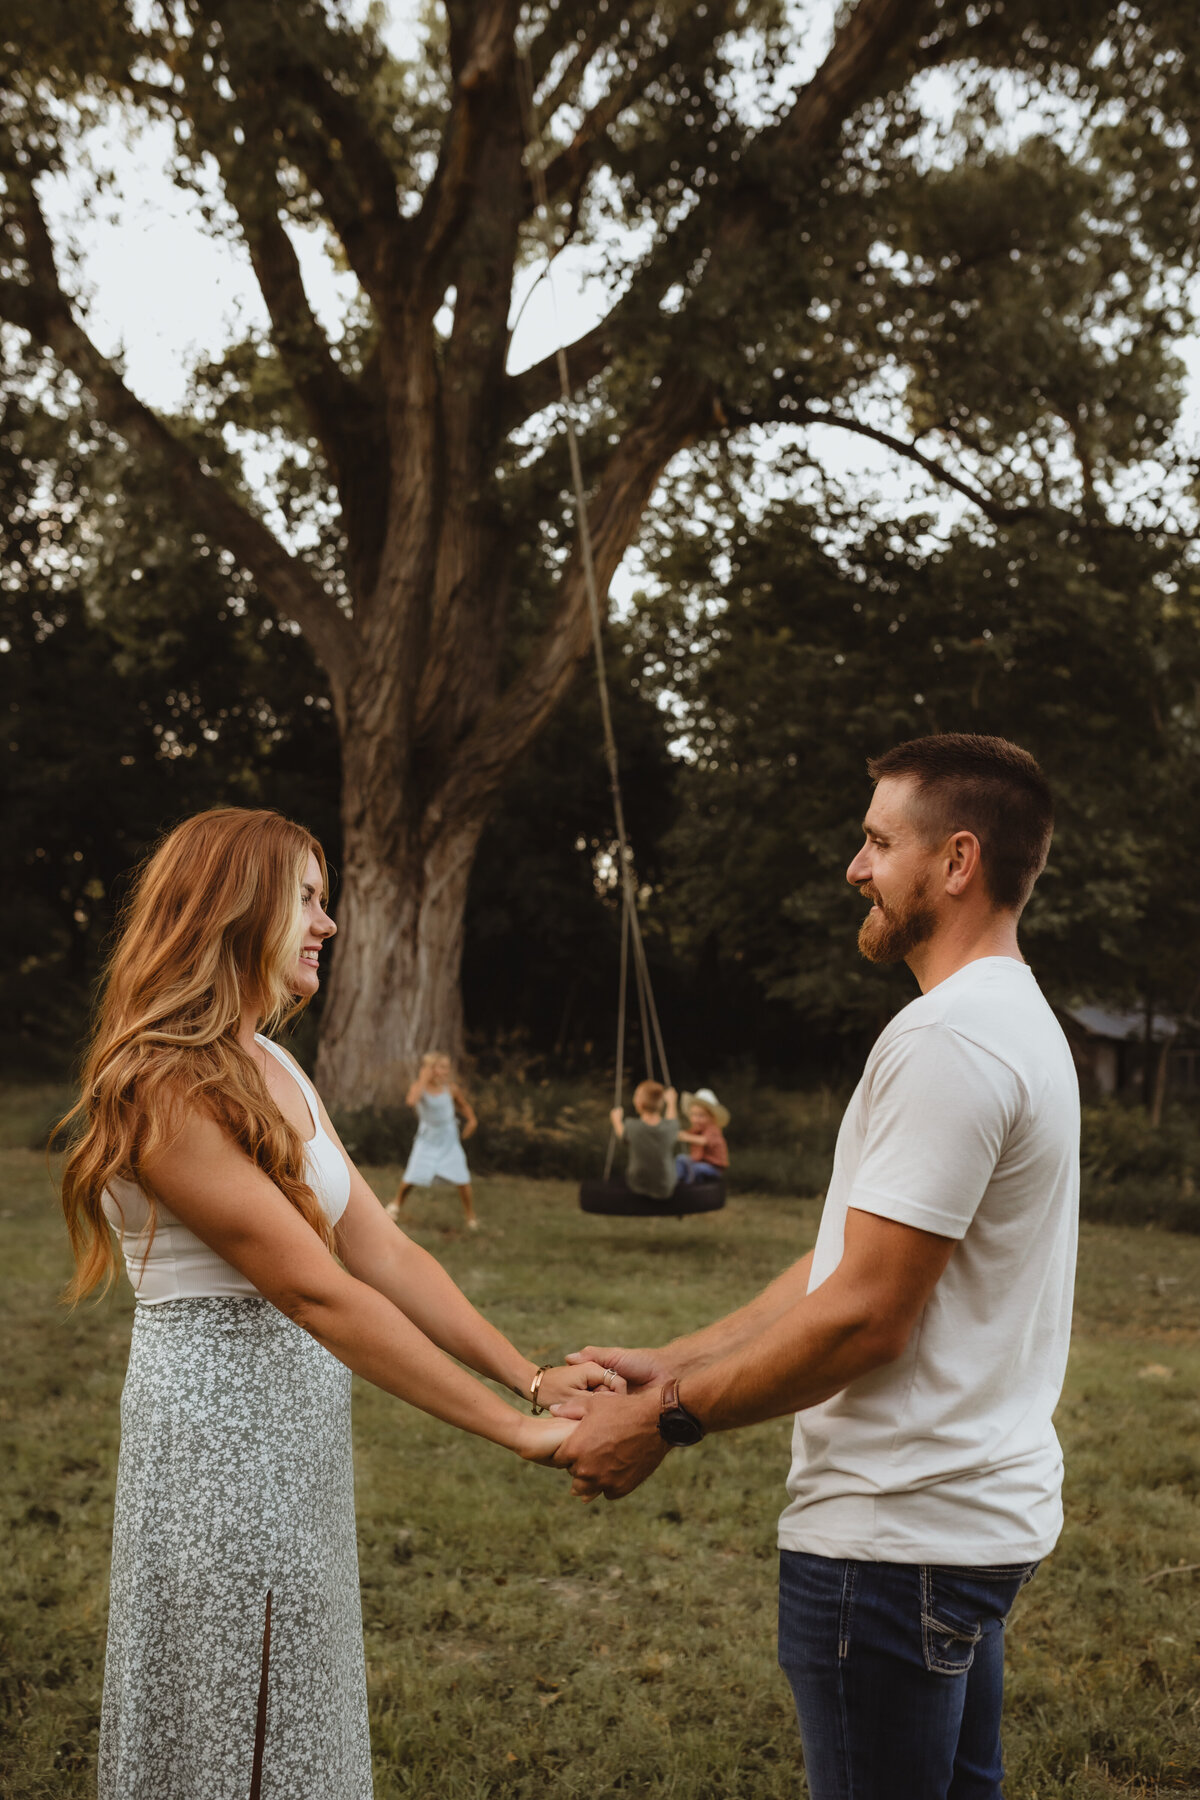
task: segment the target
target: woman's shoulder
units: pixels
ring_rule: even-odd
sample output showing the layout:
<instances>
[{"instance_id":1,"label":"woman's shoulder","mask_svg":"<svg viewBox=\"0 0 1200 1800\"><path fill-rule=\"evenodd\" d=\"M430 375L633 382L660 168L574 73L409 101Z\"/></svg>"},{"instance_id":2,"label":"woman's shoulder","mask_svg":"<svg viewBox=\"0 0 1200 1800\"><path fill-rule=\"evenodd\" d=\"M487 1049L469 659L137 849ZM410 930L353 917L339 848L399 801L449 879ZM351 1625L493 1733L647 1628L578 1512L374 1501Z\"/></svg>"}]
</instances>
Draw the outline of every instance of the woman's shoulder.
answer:
<instances>
[{"instance_id":1,"label":"woman's shoulder","mask_svg":"<svg viewBox=\"0 0 1200 1800\"><path fill-rule=\"evenodd\" d=\"M261 1033L255 1033L255 1041L287 1066L296 1076L304 1086L315 1092L315 1087L310 1078L292 1053L273 1039Z\"/></svg>"}]
</instances>

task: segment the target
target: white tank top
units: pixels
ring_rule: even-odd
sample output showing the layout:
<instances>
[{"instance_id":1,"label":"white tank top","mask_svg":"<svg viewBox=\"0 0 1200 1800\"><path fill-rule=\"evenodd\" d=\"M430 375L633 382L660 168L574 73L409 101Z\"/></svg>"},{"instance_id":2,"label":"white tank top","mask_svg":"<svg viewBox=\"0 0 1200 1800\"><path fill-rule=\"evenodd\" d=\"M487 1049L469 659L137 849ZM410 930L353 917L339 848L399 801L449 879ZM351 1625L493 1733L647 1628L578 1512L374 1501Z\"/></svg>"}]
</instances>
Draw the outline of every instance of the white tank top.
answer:
<instances>
[{"instance_id":1,"label":"white tank top","mask_svg":"<svg viewBox=\"0 0 1200 1800\"><path fill-rule=\"evenodd\" d=\"M153 1304L188 1298L259 1295L254 1285L185 1226L165 1206L157 1204L157 1222L152 1241L148 1245L150 1209L142 1190L132 1181L114 1180L102 1198L104 1212L118 1236L138 1303ZM280 1062L300 1085L314 1123L314 1136L305 1143L308 1180L330 1224L337 1224L349 1200L350 1176L344 1157L322 1126L315 1091L286 1055L266 1037L256 1035L256 1041Z\"/></svg>"}]
</instances>

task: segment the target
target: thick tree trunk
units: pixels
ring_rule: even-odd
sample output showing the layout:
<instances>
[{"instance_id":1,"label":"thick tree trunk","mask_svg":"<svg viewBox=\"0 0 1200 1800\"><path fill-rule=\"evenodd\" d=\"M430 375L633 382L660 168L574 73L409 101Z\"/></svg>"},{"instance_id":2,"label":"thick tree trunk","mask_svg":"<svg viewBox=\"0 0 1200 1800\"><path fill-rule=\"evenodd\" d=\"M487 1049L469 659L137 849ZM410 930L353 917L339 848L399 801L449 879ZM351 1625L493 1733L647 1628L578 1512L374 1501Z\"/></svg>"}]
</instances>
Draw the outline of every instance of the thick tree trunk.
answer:
<instances>
[{"instance_id":1,"label":"thick tree trunk","mask_svg":"<svg viewBox=\"0 0 1200 1800\"><path fill-rule=\"evenodd\" d=\"M464 1046L460 985L464 912L468 882L480 827L459 827L443 832L430 845L383 856L373 835L362 831L347 845L338 895L339 935L334 944L328 1001L323 1019L316 1081L326 1101L345 1107L400 1104L422 1054L436 1048L458 1059Z\"/></svg>"}]
</instances>

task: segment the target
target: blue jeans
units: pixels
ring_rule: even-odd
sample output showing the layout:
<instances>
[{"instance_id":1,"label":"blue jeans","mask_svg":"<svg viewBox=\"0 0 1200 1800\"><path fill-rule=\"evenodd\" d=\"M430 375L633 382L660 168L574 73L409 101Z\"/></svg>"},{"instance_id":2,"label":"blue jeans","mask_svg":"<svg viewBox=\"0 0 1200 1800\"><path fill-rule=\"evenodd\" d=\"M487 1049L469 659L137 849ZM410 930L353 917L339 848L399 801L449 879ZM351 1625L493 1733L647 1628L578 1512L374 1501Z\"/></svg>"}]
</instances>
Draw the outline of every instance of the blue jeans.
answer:
<instances>
[{"instance_id":1,"label":"blue jeans","mask_svg":"<svg viewBox=\"0 0 1200 1800\"><path fill-rule=\"evenodd\" d=\"M979 1568L838 1560L784 1550L780 1557L779 1660L794 1693L811 1800L1002 1800L1001 1720L1005 1621L1018 1592L1038 1565Z\"/></svg>"},{"instance_id":2,"label":"blue jeans","mask_svg":"<svg viewBox=\"0 0 1200 1800\"><path fill-rule=\"evenodd\" d=\"M708 1180L721 1178L724 1172L716 1166L704 1161L695 1160L685 1154L677 1154L676 1159L676 1173L677 1181L686 1183L701 1179Z\"/></svg>"}]
</instances>

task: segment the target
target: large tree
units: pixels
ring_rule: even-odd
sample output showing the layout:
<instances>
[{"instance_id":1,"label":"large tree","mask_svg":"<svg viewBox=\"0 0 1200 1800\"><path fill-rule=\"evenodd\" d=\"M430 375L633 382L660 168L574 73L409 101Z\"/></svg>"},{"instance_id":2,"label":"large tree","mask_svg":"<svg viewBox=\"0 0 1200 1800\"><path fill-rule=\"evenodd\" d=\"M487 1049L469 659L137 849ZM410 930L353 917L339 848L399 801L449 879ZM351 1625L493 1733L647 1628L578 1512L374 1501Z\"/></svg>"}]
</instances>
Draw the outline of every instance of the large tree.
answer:
<instances>
[{"instance_id":1,"label":"large tree","mask_svg":"<svg viewBox=\"0 0 1200 1800\"><path fill-rule=\"evenodd\" d=\"M303 631L327 675L342 746L344 864L339 937L319 1069L330 1096L349 1103L392 1098L426 1042L457 1043L463 910L473 854L502 784L561 701L590 645L583 559L571 540L564 441L548 415L559 381L552 353L518 374L507 367L513 287L543 238L610 244L610 312L571 347L600 592L638 532L666 465L689 445L760 428L847 429L883 439L994 520L1030 508L1112 510L1119 470L1160 453L1171 427L1170 335L1179 328L1176 274L1196 220L1192 8L1152 0L856 0L804 80L795 73L817 26L784 0L451 1L430 12L422 57L399 67L349 0L181 0L148 8L117 0L87 8L4 0L3 316L74 377L107 424L169 477L183 515ZM176 177L203 190L213 227L240 235L270 317L269 333L200 374L187 427L155 415L95 344L45 208L45 179L70 162L87 124L113 107L170 122ZM302 278L297 233L322 230L357 281L358 304L336 344L320 327ZM221 431L233 424L292 446L280 472L289 542L232 464ZM922 107L930 71L956 92L960 115L939 132ZM1015 94L1036 113L1035 139L1004 115ZM539 219L533 168L544 170L551 217Z\"/></svg>"}]
</instances>

